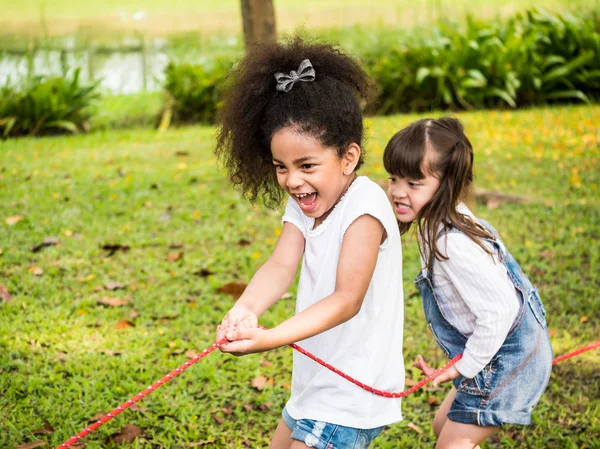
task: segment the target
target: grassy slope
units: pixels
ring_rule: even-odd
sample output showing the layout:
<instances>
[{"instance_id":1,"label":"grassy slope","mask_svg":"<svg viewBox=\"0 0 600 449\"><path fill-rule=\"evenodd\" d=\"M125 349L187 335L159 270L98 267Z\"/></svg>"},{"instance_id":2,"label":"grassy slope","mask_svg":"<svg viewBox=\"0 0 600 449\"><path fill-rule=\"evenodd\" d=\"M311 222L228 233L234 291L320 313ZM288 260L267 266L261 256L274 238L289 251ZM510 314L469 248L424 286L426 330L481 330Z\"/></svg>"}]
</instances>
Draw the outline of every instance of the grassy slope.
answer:
<instances>
[{"instance_id":1,"label":"grassy slope","mask_svg":"<svg viewBox=\"0 0 600 449\"><path fill-rule=\"evenodd\" d=\"M160 135L151 130L119 131L67 138L25 139L0 143L0 280L14 296L10 303L0 303L0 448L42 439L52 448L85 427L87 418L118 405L187 360L182 350L202 350L212 342L215 327L233 300L215 289L229 281L247 281L272 248L279 226L280 211L268 212L241 199L215 165L213 129L193 126ZM477 187L524 195L534 200L529 205L505 204L492 211L480 203L476 212L499 228L509 248L539 288L546 305L555 353L560 354L595 340L599 334L600 224L598 177L600 107L595 106L507 112L483 112L459 114L476 149ZM131 447L173 448L204 440L206 448L266 447L289 392L291 351L284 348L265 354L236 359L215 353L143 401L143 411L128 411L86 438L88 448L110 447L103 439L129 422L145 429L145 439L137 439ZM510 427L486 447L575 447L598 448L600 405L600 364L597 351L557 365L548 390L534 414L535 425L524 430ZM405 421L386 429L373 448L432 447L430 422L436 409L427 402L444 395L441 390L420 392L404 400ZM419 266L413 239L405 241L405 357L408 367L419 352L427 355L436 366L445 360L426 331L419 299L411 282ZM369 119L368 163L363 173L378 179L386 178L380 162L383 147L391 134L417 116L397 116ZM270 327L293 313L293 298L279 302L260 322ZM117 297L131 301L131 305L108 309L96 304L102 297ZM110 243L129 245L131 250L107 257L100 245ZM61 243L33 254L30 249L52 235ZM250 383L259 374L273 380L273 384L258 392ZM56 429L50 436L32 434L46 418ZM125 290L109 291L103 286L111 280L125 285ZM168 262L168 253L185 252L181 260ZM23 216L22 220L9 227L6 217ZM116 328L121 320L130 320L136 327ZM407 427L411 421L424 430L421 435ZM205 278L197 274L203 268L215 273ZM407 376L417 378L417 373L409 369ZM115 356L105 351L123 351Z\"/></svg>"}]
</instances>

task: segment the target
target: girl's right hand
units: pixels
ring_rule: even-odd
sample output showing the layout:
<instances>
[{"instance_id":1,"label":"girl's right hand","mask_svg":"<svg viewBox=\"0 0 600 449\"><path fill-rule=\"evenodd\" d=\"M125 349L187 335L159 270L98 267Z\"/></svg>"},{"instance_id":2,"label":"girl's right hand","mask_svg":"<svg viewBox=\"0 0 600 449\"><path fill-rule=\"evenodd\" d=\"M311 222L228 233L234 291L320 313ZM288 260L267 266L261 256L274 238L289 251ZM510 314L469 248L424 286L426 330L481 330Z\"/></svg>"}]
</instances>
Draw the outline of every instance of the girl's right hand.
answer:
<instances>
[{"instance_id":1,"label":"girl's right hand","mask_svg":"<svg viewBox=\"0 0 600 449\"><path fill-rule=\"evenodd\" d=\"M229 329L238 329L253 328L258 326L258 318L249 308L241 304L236 304L225 316L217 329L216 341L220 341L226 334Z\"/></svg>"},{"instance_id":2,"label":"girl's right hand","mask_svg":"<svg viewBox=\"0 0 600 449\"><path fill-rule=\"evenodd\" d=\"M435 369L429 366L425 361L421 355L419 353L417 362L413 362L413 366L419 369L425 376L429 376L431 374L435 371Z\"/></svg>"},{"instance_id":3,"label":"girl's right hand","mask_svg":"<svg viewBox=\"0 0 600 449\"><path fill-rule=\"evenodd\" d=\"M433 379L432 385L435 387L442 383L452 380L462 375L458 371L455 366L452 366L446 370ZM419 369L427 376L435 372L435 369L431 367L426 363L421 355L418 355L418 361L412 364L413 366Z\"/></svg>"}]
</instances>

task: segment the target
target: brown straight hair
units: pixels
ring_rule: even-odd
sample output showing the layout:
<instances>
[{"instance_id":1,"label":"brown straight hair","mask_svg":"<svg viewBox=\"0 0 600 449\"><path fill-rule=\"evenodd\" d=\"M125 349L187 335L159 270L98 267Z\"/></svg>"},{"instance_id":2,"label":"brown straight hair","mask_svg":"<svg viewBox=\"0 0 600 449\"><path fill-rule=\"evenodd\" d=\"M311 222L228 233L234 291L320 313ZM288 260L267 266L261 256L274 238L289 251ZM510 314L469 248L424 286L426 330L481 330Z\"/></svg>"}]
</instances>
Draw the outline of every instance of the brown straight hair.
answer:
<instances>
[{"instance_id":1,"label":"brown straight hair","mask_svg":"<svg viewBox=\"0 0 600 449\"><path fill-rule=\"evenodd\" d=\"M490 251L483 243L482 238L494 239L493 235L470 217L457 211L456 206L466 194L473 181L473 151L471 143L464 133L464 129L459 120L451 117L445 117L438 119L423 119L413 123L396 133L390 140L385 149L383 158L385 169L389 174L418 180L430 175L436 177L440 182L440 186L431 199L419 212L415 221L419 237L419 249L428 269L432 268L434 258L441 260L449 259L438 249L437 236L441 225L455 227L464 233L490 255ZM399 222L400 234L408 232L412 224Z\"/></svg>"}]
</instances>

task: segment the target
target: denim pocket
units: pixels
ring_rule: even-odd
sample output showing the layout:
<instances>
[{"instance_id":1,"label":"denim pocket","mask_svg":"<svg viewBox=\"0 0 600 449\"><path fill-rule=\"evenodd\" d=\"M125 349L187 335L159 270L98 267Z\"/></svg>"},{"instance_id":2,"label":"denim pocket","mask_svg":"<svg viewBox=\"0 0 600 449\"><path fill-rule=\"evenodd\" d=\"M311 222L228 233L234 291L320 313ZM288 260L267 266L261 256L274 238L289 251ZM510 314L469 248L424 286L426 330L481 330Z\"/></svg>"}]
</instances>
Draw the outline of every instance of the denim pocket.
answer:
<instances>
[{"instance_id":1,"label":"denim pocket","mask_svg":"<svg viewBox=\"0 0 600 449\"><path fill-rule=\"evenodd\" d=\"M531 292L529 296L528 303L537 321L544 327L546 327L546 312L540 297L535 287Z\"/></svg>"},{"instance_id":2,"label":"denim pocket","mask_svg":"<svg viewBox=\"0 0 600 449\"><path fill-rule=\"evenodd\" d=\"M430 323L429 321L428 326L431 332L441 349L443 350L447 357L451 357L450 352L441 341L435 331L431 322Z\"/></svg>"},{"instance_id":3,"label":"denim pocket","mask_svg":"<svg viewBox=\"0 0 600 449\"><path fill-rule=\"evenodd\" d=\"M367 429L360 429L358 435L356 442L353 449L367 449L375 437L380 434L384 427L377 427L379 428Z\"/></svg>"},{"instance_id":4,"label":"denim pocket","mask_svg":"<svg viewBox=\"0 0 600 449\"><path fill-rule=\"evenodd\" d=\"M494 365L494 360L488 364L474 378L468 378L464 377L460 382L457 388L457 391L463 392L474 395L483 397L487 397L491 392L492 379L494 372L493 363Z\"/></svg>"}]
</instances>

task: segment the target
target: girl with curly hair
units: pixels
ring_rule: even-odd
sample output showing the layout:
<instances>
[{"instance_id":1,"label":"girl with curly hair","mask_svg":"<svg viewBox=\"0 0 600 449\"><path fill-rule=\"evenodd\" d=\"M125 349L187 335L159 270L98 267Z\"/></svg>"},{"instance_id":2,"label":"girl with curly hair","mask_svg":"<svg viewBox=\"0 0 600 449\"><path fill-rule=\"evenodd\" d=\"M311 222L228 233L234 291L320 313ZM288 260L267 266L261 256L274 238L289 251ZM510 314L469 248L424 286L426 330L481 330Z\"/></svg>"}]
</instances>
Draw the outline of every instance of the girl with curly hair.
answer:
<instances>
[{"instance_id":1,"label":"girl with curly hair","mask_svg":"<svg viewBox=\"0 0 600 449\"><path fill-rule=\"evenodd\" d=\"M403 303L400 238L394 215L384 191L367 177L356 175L365 155L362 149L363 127L361 105L367 103L373 84L356 61L331 45L310 43L296 38L286 44L274 44L258 48L244 58L232 75L221 116L217 153L233 180L252 201L260 198L269 206L276 206L283 197L287 198L281 233L270 258L256 273L235 305L225 316L217 331L217 341L226 336L229 341L220 350L237 355L261 352L300 341L303 347L353 377L384 390L402 390L404 378L402 351ZM379 397L361 389L298 353L294 353L291 394L271 443L271 449L330 448L366 448L385 425L401 420L400 400ZM258 317L284 294L292 283L302 260L295 315L272 329L265 330L257 326Z\"/></svg>"}]
</instances>

